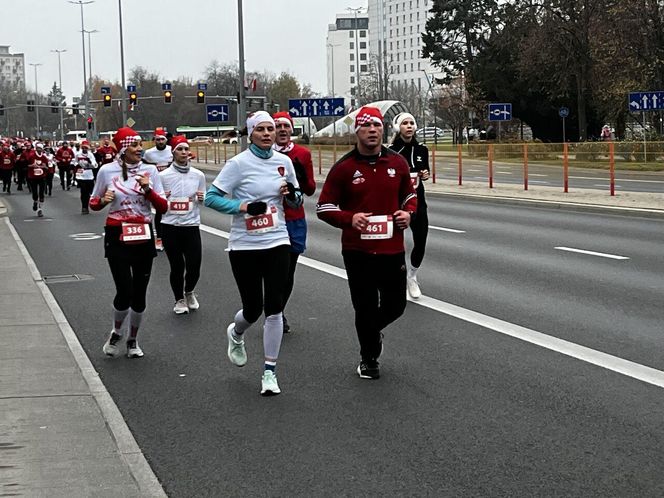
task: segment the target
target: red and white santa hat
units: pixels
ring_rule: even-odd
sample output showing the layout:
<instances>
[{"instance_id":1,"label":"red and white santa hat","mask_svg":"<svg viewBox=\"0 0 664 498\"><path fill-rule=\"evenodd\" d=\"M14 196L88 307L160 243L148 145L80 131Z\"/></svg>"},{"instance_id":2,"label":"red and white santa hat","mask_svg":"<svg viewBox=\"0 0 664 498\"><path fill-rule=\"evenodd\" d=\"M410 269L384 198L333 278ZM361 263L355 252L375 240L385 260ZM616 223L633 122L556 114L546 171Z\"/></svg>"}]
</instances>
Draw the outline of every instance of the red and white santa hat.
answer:
<instances>
[{"instance_id":1,"label":"red and white santa hat","mask_svg":"<svg viewBox=\"0 0 664 498\"><path fill-rule=\"evenodd\" d=\"M366 123L373 122L377 124L383 124L383 117L379 109L374 107L364 106L358 112L355 119L355 132L357 132L362 125Z\"/></svg>"},{"instance_id":2,"label":"red and white santa hat","mask_svg":"<svg viewBox=\"0 0 664 498\"><path fill-rule=\"evenodd\" d=\"M124 127L117 130L112 139L116 149L119 155L123 154L128 146L133 143L142 139L140 135L136 131L128 127Z\"/></svg>"},{"instance_id":3,"label":"red and white santa hat","mask_svg":"<svg viewBox=\"0 0 664 498\"><path fill-rule=\"evenodd\" d=\"M187 139L186 136L182 135L176 135L171 138L171 147L173 151L179 147L179 146L184 145L188 146L189 144Z\"/></svg>"},{"instance_id":4,"label":"red and white santa hat","mask_svg":"<svg viewBox=\"0 0 664 498\"><path fill-rule=\"evenodd\" d=\"M166 138L166 131L161 127L157 127L154 132L154 136L155 138L159 137L163 137Z\"/></svg>"},{"instance_id":5,"label":"red and white santa hat","mask_svg":"<svg viewBox=\"0 0 664 498\"><path fill-rule=\"evenodd\" d=\"M280 123L284 123L288 124L293 130L294 126L293 120L289 113L284 111L281 111L276 113L272 116L275 122L275 124Z\"/></svg>"},{"instance_id":6,"label":"red and white santa hat","mask_svg":"<svg viewBox=\"0 0 664 498\"><path fill-rule=\"evenodd\" d=\"M89 148L90 146L90 144L88 140L84 140L80 143L81 147L85 147L84 146Z\"/></svg>"}]
</instances>

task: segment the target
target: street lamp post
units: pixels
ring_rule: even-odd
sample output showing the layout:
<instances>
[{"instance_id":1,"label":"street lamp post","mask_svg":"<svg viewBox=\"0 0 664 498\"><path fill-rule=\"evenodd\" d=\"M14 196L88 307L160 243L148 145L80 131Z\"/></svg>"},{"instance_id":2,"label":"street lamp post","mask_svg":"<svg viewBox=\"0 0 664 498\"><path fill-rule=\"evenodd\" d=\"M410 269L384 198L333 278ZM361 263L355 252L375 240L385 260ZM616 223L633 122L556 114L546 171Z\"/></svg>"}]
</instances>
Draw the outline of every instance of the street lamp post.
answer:
<instances>
[{"instance_id":1,"label":"street lamp post","mask_svg":"<svg viewBox=\"0 0 664 498\"><path fill-rule=\"evenodd\" d=\"M331 97L335 99L335 90L334 67L334 47L339 46L339 44L333 44L327 43L327 47L331 49L330 54L331 52L331 93L332 93ZM333 136L337 137L336 136L336 117L333 117Z\"/></svg>"},{"instance_id":2,"label":"street lamp post","mask_svg":"<svg viewBox=\"0 0 664 498\"><path fill-rule=\"evenodd\" d=\"M84 31L88 36L88 68L89 76L88 81L89 89L93 88L92 87L92 75L93 77L92 69L91 60L92 62L91 51L92 53L91 46L91 39L90 35L95 33L99 33L99 31L95 29L93 30L84 30Z\"/></svg>"},{"instance_id":3,"label":"street lamp post","mask_svg":"<svg viewBox=\"0 0 664 498\"><path fill-rule=\"evenodd\" d=\"M122 84L121 95L122 126L126 126L127 118L127 108L125 94L126 90L125 69L124 57L123 38L122 15L122 0L118 0L119 25L120 43L121 74L121 80Z\"/></svg>"},{"instance_id":4,"label":"street lamp post","mask_svg":"<svg viewBox=\"0 0 664 498\"><path fill-rule=\"evenodd\" d=\"M29 65L34 66L35 84L35 98L36 124L37 132L36 130L37 139L41 138L40 137L40 126L39 111L39 107L40 101L39 103L38 84L37 71L37 67L43 65L40 63L30 63Z\"/></svg>"},{"instance_id":5,"label":"street lamp post","mask_svg":"<svg viewBox=\"0 0 664 498\"><path fill-rule=\"evenodd\" d=\"M242 0L238 0L237 9L238 7L238 29L239 51L239 84L238 115L237 119L239 128L241 123L246 119L246 103L245 99L246 95L244 83L245 79L245 66L244 53L243 30L243 13ZM247 147L247 136L242 136L240 141L241 145L241 150L245 150Z\"/></svg>"},{"instance_id":6,"label":"street lamp post","mask_svg":"<svg viewBox=\"0 0 664 498\"><path fill-rule=\"evenodd\" d=\"M85 30L84 23L83 6L94 2L94 0L90 0L86 1L80 0L75 1L71 0L67 1L72 4L77 4L80 6L81 22L82 55L83 67L83 89L84 87L83 98L84 112L85 120L87 120L88 114L88 104L87 81L86 67L85 54Z\"/></svg>"},{"instance_id":7,"label":"street lamp post","mask_svg":"<svg viewBox=\"0 0 664 498\"><path fill-rule=\"evenodd\" d=\"M60 92L62 95L62 84L61 61L61 53L66 52L66 49L55 49L50 51L58 54L58 64L59 84ZM64 128L63 107L63 101L58 102L59 107L60 121L60 137L61 141L64 140Z\"/></svg>"},{"instance_id":8,"label":"street lamp post","mask_svg":"<svg viewBox=\"0 0 664 498\"><path fill-rule=\"evenodd\" d=\"M437 148L437 100L433 92L433 86L432 82L435 76L431 75L431 79L430 81L429 76L424 69L420 69L425 75L429 88L428 94L429 92L434 102L434 148ZM426 134L426 128L425 130L425 136Z\"/></svg>"}]
</instances>

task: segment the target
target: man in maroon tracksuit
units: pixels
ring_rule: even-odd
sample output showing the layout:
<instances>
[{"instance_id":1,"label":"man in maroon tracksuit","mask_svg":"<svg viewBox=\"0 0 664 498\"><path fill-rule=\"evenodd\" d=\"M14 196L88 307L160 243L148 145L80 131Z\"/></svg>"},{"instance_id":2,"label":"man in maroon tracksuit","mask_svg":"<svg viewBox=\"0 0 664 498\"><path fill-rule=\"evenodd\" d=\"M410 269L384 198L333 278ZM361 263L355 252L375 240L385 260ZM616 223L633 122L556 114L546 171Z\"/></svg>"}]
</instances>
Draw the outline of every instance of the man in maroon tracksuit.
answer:
<instances>
[{"instance_id":1,"label":"man in maroon tracksuit","mask_svg":"<svg viewBox=\"0 0 664 498\"><path fill-rule=\"evenodd\" d=\"M403 314L406 304L406 269L403 231L409 226L411 215L417 208L417 197L411 182L408 163L400 155L382 146L383 118L378 109L366 106L359 110L354 124L358 142L356 148L340 159L331 169L324 184L317 207L317 214L320 219L342 230L342 252L355 314L355 324L360 345L361 360L357 372L361 379L376 379L380 376L378 362L382 349L382 330Z\"/></svg>"},{"instance_id":2,"label":"man in maroon tracksuit","mask_svg":"<svg viewBox=\"0 0 664 498\"><path fill-rule=\"evenodd\" d=\"M293 120L287 112L278 112L273 115L276 129L276 138L273 149L286 155L291 159L301 191L308 196L314 195L316 188L311 152L307 148L292 142L291 137L293 129ZM306 250L307 224L303 205L297 208L292 207L284 201L284 212L291 245L290 254L289 276L284 294L284 309L292 292L294 281L294 276L299 256ZM291 329L285 314L283 312L283 333L288 333Z\"/></svg>"},{"instance_id":3,"label":"man in maroon tracksuit","mask_svg":"<svg viewBox=\"0 0 664 498\"><path fill-rule=\"evenodd\" d=\"M70 188L72 181L72 167L71 162L74 157L74 152L67 141L63 141L62 146L56 151L55 160L59 170L60 182L62 189L70 190Z\"/></svg>"},{"instance_id":4,"label":"man in maroon tracksuit","mask_svg":"<svg viewBox=\"0 0 664 498\"><path fill-rule=\"evenodd\" d=\"M3 185L3 192L11 194L12 173L16 162L16 155L11 151L9 142L2 142L2 146L0 152L0 173Z\"/></svg>"}]
</instances>

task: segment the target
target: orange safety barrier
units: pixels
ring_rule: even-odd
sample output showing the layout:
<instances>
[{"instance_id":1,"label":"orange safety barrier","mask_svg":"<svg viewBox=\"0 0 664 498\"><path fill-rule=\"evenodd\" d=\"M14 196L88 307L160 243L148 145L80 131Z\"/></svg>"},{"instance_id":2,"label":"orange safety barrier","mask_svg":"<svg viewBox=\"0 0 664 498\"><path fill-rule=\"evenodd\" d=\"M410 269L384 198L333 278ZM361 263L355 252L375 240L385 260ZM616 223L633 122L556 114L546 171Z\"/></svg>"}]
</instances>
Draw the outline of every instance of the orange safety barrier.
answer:
<instances>
[{"instance_id":1,"label":"orange safety barrier","mask_svg":"<svg viewBox=\"0 0 664 498\"><path fill-rule=\"evenodd\" d=\"M563 176L564 192L568 194L568 185L569 187L568 180L569 159L568 148L568 143L563 143Z\"/></svg>"},{"instance_id":2,"label":"orange safety barrier","mask_svg":"<svg viewBox=\"0 0 664 498\"><path fill-rule=\"evenodd\" d=\"M488 170L489 184L489 188L493 188L493 152L494 152L493 148L493 144L489 144L488 151Z\"/></svg>"},{"instance_id":3,"label":"orange safety barrier","mask_svg":"<svg viewBox=\"0 0 664 498\"><path fill-rule=\"evenodd\" d=\"M524 172L524 190L528 190L528 148L527 144L524 144L523 147Z\"/></svg>"},{"instance_id":4,"label":"orange safety barrier","mask_svg":"<svg viewBox=\"0 0 664 498\"><path fill-rule=\"evenodd\" d=\"M319 170L319 174L322 174L322 156L321 147L322 146L318 145L318 156Z\"/></svg>"},{"instance_id":5,"label":"orange safety barrier","mask_svg":"<svg viewBox=\"0 0 664 498\"><path fill-rule=\"evenodd\" d=\"M431 173L432 183L436 183L436 148L432 149L432 168Z\"/></svg>"},{"instance_id":6,"label":"orange safety barrier","mask_svg":"<svg viewBox=\"0 0 664 498\"><path fill-rule=\"evenodd\" d=\"M458 185L462 186L462 146L461 144L457 144L458 164Z\"/></svg>"},{"instance_id":7,"label":"orange safety barrier","mask_svg":"<svg viewBox=\"0 0 664 498\"><path fill-rule=\"evenodd\" d=\"M609 146L609 159L610 181L610 195L615 197L615 168L614 147L614 143L610 141Z\"/></svg>"}]
</instances>

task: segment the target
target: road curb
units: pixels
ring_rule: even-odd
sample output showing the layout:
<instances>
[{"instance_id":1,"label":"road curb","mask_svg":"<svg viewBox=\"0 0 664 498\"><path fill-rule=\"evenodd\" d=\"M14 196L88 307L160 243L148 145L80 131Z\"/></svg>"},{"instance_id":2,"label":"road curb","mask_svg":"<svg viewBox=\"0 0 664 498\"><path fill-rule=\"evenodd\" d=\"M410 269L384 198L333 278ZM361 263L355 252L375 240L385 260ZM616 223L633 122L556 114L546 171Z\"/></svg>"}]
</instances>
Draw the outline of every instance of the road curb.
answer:
<instances>
[{"instance_id":1,"label":"road curb","mask_svg":"<svg viewBox=\"0 0 664 498\"><path fill-rule=\"evenodd\" d=\"M53 295L43 279L36 265L8 217L5 217L5 221L29 269L31 274L51 312L62 334L91 393L97 404L122 459L129 470L143 497L166 498L167 496L147 461L126 423L116 404L102 382L98 374L84 350Z\"/></svg>"}]
</instances>

